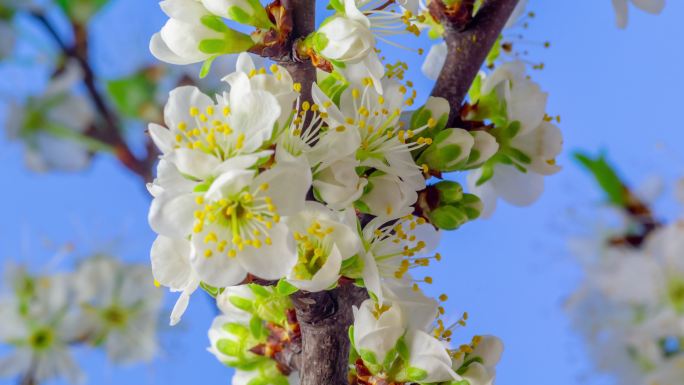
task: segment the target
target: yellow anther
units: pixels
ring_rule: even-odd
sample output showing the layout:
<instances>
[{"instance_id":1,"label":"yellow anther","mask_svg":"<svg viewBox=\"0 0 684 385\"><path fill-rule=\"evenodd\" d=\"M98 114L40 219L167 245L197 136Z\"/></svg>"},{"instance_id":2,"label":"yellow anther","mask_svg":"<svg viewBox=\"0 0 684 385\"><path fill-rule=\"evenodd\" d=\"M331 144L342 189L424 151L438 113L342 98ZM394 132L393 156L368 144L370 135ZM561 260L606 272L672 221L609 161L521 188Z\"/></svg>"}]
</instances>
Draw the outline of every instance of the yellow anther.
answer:
<instances>
[{"instance_id":1,"label":"yellow anther","mask_svg":"<svg viewBox=\"0 0 684 385\"><path fill-rule=\"evenodd\" d=\"M212 250L208 249L206 251L205 249L204 255L206 258L210 258L213 254Z\"/></svg>"},{"instance_id":2,"label":"yellow anther","mask_svg":"<svg viewBox=\"0 0 684 385\"><path fill-rule=\"evenodd\" d=\"M204 203L204 199L203 196L198 196L195 198L195 202L199 205L202 205Z\"/></svg>"},{"instance_id":3,"label":"yellow anther","mask_svg":"<svg viewBox=\"0 0 684 385\"><path fill-rule=\"evenodd\" d=\"M194 117L198 115L199 113L199 109L196 107L191 107L189 111L190 116Z\"/></svg>"},{"instance_id":4,"label":"yellow anther","mask_svg":"<svg viewBox=\"0 0 684 385\"><path fill-rule=\"evenodd\" d=\"M206 109L206 111L207 115L211 116L213 115L215 111L214 112L214 107L212 106L208 106Z\"/></svg>"},{"instance_id":5,"label":"yellow anther","mask_svg":"<svg viewBox=\"0 0 684 385\"><path fill-rule=\"evenodd\" d=\"M294 91L299 92L301 92L302 86L300 83L294 83L293 86Z\"/></svg>"},{"instance_id":6,"label":"yellow anther","mask_svg":"<svg viewBox=\"0 0 684 385\"><path fill-rule=\"evenodd\" d=\"M236 253L235 249L230 249L227 254L228 254L228 256L232 258L236 257Z\"/></svg>"},{"instance_id":7,"label":"yellow anther","mask_svg":"<svg viewBox=\"0 0 684 385\"><path fill-rule=\"evenodd\" d=\"M448 296L445 294L443 294L439 296L439 300L443 302L447 301L448 300Z\"/></svg>"}]
</instances>

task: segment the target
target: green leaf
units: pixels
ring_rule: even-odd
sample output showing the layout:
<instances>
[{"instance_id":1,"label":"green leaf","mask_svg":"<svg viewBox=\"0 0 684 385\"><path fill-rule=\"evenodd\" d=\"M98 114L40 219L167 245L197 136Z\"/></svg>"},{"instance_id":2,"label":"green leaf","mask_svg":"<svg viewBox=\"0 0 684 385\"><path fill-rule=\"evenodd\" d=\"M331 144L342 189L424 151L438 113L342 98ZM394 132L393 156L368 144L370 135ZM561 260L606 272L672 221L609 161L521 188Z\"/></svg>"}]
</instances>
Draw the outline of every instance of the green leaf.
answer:
<instances>
[{"instance_id":1,"label":"green leaf","mask_svg":"<svg viewBox=\"0 0 684 385\"><path fill-rule=\"evenodd\" d=\"M594 158L585 153L577 152L573 154L577 162L591 173L606 194L609 202L615 205L622 207L626 204L625 188L620 177L614 169L608 162L603 153Z\"/></svg>"},{"instance_id":2,"label":"green leaf","mask_svg":"<svg viewBox=\"0 0 684 385\"><path fill-rule=\"evenodd\" d=\"M148 76L143 72L139 72L131 76L110 81L106 85L107 90L113 101L118 111L125 116L131 118L140 118L141 113L145 106L155 103L155 97L157 89L156 83Z\"/></svg>"}]
</instances>

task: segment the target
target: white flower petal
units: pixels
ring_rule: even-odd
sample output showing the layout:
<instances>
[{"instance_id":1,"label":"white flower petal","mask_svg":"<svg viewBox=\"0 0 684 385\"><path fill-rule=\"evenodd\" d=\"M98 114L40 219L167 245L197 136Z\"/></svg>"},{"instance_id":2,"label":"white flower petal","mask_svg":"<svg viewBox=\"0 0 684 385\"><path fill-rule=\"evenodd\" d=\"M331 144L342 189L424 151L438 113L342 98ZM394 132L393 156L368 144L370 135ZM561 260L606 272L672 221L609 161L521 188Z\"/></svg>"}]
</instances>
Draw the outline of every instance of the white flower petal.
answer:
<instances>
[{"instance_id":1,"label":"white flower petal","mask_svg":"<svg viewBox=\"0 0 684 385\"><path fill-rule=\"evenodd\" d=\"M284 224L277 224L267 233L272 241L272 245L264 245L260 248L248 247L238 254L237 259L245 270L254 275L260 278L270 280L276 280L284 277L290 272L297 262L297 254L293 236Z\"/></svg>"}]
</instances>

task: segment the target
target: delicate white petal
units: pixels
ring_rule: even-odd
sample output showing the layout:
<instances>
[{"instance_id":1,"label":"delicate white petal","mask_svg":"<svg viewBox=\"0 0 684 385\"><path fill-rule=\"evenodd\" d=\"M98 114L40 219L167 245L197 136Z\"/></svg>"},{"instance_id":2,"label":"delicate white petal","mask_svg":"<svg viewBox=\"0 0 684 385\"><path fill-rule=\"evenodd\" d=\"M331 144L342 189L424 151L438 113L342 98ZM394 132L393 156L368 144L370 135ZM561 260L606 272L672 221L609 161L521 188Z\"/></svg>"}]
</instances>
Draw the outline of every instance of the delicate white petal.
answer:
<instances>
[{"instance_id":1,"label":"delicate white petal","mask_svg":"<svg viewBox=\"0 0 684 385\"><path fill-rule=\"evenodd\" d=\"M290 272L297 262L297 254L294 239L292 235L286 226L282 224L277 224L269 231L268 235L272 241L272 245L264 245L260 248L248 247L237 255L237 259L245 270L254 275L260 278L270 280L276 280L284 277Z\"/></svg>"},{"instance_id":2,"label":"delicate white petal","mask_svg":"<svg viewBox=\"0 0 684 385\"><path fill-rule=\"evenodd\" d=\"M447 53L447 47L446 42L442 42L437 44L432 45L429 51L421 68L424 75L428 78L432 80L436 80L438 78L443 66L446 61Z\"/></svg>"},{"instance_id":3,"label":"delicate white petal","mask_svg":"<svg viewBox=\"0 0 684 385\"><path fill-rule=\"evenodd\" d=\"M182 290L187 286L192 276L192 268L190 264L190 246L188 241L184 239L177 239L169 238L161 235L156 238L151 249L151 260L152 270L155 280L161 284L174 290Z\"/></svg>"},{"instance_id":4,"label":"delicate white petal","mask_svg":"<svg viewBox=\"0 0 684 385\"><path fill-rule=\"evenodd\" d=\"M193 215L197 206L193 194L177 194L162 192L160 195L153 199L148 216L148 220L150 225L155 232L173 238L182 238L187 236L190 232L194 219Z\"/></svg>"}]
</instances>

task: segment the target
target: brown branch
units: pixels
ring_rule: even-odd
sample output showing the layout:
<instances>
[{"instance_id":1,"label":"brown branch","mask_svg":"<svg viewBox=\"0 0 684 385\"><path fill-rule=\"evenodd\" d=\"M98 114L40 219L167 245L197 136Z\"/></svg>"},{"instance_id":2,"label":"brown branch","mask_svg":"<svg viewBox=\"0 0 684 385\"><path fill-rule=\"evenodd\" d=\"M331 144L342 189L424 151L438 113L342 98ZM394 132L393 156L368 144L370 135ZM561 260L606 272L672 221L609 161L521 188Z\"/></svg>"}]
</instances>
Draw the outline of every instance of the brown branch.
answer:
<instances>
[{"instance_id":1,"label":"brown branch","mask_svg":"<svg viewBox=\"0 0 684 385\"><path fill-rule=\"evenodd\" d=\"M445 29L444 37L448 51L447 58L432 92L432 96L442 97L448 100L451 107L449 125L452 125L458 121L460 108L471 85L487 56L517 4L519 0L486 0L477 13L468 20L464 20L461 12L454 14L449 12L440 0L431 2L431 13L441 22Z\"/></svg>"},{"instance_id":2,"label":"brown branch","mask_svg":"<svg viewBox=\"0 0 684 385\"><path fill-rule=\"evenodd\" d=\"M58 46L64 56L73 60L78 64L83 73L83 81L89 96L105 125L104 129L87 132L89 136L114 148L116 157L124 166L147 182L152 181L152 168L156 159L156 151L153 146L147 145L148 154L144 159L140 159L134 155L122 135L121 123L117 115L111 110L97 86L97 79L88 59L88 49L87 32L85 28L76 23L72 24L75 41L73 45L68 45L44 14L38 11L33 11L29 14L43 26Z\"/></svg>"},{"instance_id":3,"label":"brown branch","mask_svg":"<svg viewBox=\"0 0 684 385\"><path fill-rule=\"evenodd\" d=\"M292 297L301 331L301 352L287 352L287 361L298 367L301 385L348 385L347 377L350 343L348 336L348 329L353 321L352 306L360 304L368 295L365 289L354 286L351 282L342 280L339 286L332 290L313 293L297 291ZM311 101L311 87L316 77L316 69L309 60L300 58L296 51L297 41L306 37L315 30L316 0L280 0L281 4L292 19L292 31L288 39L289 57L281 58L278 63L286 68L296 82L301 84L301 99Z\"/></svg>"},{"instance_id":4,"label":"brown branch","mask_svg":"<svg viewBox=\"0 0 684 385\"><path fill-rule=\"evenodd\" d=\"M302 350L299 362L301 366L299 369L301 385L347 385L350 345L348 330L353 321L352 306L357 306L368 297L366 290L356 286L347 281L334 290L313 293L303 292L297 292L292 296L301 330L302 340Z\"/></svg>"},{"instance_id":5,"label":"brown branch","mask_svg":"<svg viewBox=\"0 0 684 385\"><path fill-rule=\"evenodd\" d=\"M289 13L292 19L292 31L289 38L288 45L290 56L279 60L279 64L286 68L293 78L294 82L301 84L301 99L304 101L311 101L311 87L316 78L316 70L308 58L301 58L296 51L296 44L298 40L304 38L315 31L315 24L316 0L280 0L286 12Z\"/></svg>"}]
</instances>

